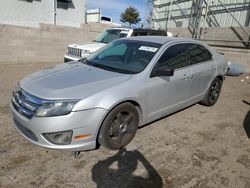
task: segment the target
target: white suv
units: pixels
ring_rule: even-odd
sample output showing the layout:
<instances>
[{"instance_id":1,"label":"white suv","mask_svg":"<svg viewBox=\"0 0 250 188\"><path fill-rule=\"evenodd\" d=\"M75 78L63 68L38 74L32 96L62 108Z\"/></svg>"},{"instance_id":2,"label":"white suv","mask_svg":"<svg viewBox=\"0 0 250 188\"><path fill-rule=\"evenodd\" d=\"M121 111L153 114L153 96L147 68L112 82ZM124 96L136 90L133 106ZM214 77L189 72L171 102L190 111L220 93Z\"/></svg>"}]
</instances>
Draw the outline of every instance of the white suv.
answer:
<instances>
[{"instance_id":1,"label":"white suv","mask_svg":"<svg viewBox=\"0 0 250 188\"><path fill-rule=\"evenodd\" d=\"M107 44L108 43L116 39L125 37L138 36L149 36L147 35L154 36L167 36L172 37L172 33L168 32L164 30L160 30L144 29L140 28L136 29L120 28L111 28L105 30L100 34L99 34L93 42L89 42L80 44L79 43L71 44L68 46L67 51L64 57L64 62L74 61L83 58L87 57L90 54L96 51Z\"/></svg>"}]
</instances>

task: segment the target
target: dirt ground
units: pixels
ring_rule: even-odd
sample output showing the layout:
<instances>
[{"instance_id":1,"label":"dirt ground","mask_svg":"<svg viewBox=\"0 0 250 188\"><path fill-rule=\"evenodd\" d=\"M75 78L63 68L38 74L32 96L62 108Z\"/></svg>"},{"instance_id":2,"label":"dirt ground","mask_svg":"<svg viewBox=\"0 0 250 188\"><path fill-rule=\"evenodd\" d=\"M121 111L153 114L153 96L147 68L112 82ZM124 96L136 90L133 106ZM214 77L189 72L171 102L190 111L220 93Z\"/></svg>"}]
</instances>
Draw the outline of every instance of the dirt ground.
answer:
<instances>
[{"instance_id":1,"label":"dirt ground","mask_svg":"<svg viewBox=\"0 0 250 188\"><path fill-rule=\"evenodd\" d=\"M19 135L13 126L9 111L9 103L12 90L18 81L25 75L41 68L51 66L51 64L1 64L0 69L0 187L82 187L86 188L95 187L152 187L156 188L161 187L199 187L203 188L210 187L231 187L250 188L250 182L250 79L246 79L246 76L236 77L226 77L221 95L217 103L212 107L206 107L198 104L148 125L139 129L134 140L123 151L110 151L102 147L97 150L82 152L78 158L74 158L71 153L45 149L32 144Z\"/></svg>"}]
</instances>

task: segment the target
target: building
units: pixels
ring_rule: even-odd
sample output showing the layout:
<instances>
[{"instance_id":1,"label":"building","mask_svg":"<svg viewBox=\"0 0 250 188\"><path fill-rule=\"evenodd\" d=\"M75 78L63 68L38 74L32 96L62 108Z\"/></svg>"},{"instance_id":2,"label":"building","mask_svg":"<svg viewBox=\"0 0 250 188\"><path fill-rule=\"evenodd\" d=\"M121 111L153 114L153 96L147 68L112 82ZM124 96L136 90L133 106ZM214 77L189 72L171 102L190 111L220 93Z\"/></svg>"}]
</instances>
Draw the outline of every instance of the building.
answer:
<instances>
[{"instance_id":1,"label":"building","mask_svg":"<svg viewBox=\"0 0 250 188\"><path fill-rule=\"evenodd\" d=\"M105 23L110 24L112 23L112 19L111 17L103 16L101 12L101 9L99 8L95 9L91 9L87 10L87 22L90 23L88 22L101 23Z\"/></svg>"},{"instance_id":2,"label":"building","mask_svg":"<svg viewBox=\"0 0 250 188\"><path fill-rule=\"evenodd\" d=\"M97 9L91 9L87 10L86 16L87 18L87 23L94 23L111 24L112 26L116 26L119 27L122 25L118 23L114 23L111 17L105 16L103 16L100 8L95 8Z\"/></svg>"},{"instance_id":3,"label":"building","mask_svg":"<svg viewBox=\"0 0 250 188\"><path fill-rule=\"evenodd\" d=\"M60 25L67 26L80 27L80 23L85 23L85 14L86 0L1 0L0 13L0 24L7 24L24 26L39 27L39 24L42 23Z\"/></svg>"},{"instance_id":4,"label":"building","mask_svg":"<svg viewBox=\"0 0 250 188\"><path fill-rule=\"evenodd\" d=\"M189 28L193 28L198 25L201 27L213 27L250 26L250 0L154 0L153 3L152 17L152 21L153 27L158 28L173 28L178 27Z\"/></svg>"},{"instance_id":5,"label":"building","mask_svg":"<svg viewBox=\"0 0 250 188\"><path fill-rule=\"evenodd\" d=\"M95 9L91 9L87 10L87 22L91 22L98 23L101 21L101 9L99 8Z\"/></svg>"}]
</instances>

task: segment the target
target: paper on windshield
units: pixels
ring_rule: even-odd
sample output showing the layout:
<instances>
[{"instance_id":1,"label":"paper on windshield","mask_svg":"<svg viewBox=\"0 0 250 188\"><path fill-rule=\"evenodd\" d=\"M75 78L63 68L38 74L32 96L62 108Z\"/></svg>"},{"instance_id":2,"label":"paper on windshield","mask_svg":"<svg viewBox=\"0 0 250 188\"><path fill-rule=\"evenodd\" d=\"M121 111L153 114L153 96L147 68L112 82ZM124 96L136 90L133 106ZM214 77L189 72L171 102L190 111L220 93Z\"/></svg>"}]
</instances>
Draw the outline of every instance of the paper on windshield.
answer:
<instances>
[{"instance_id":1,"label":"paper on windshield","mask_svg":"<svg viewBox=\"0 0 250 188\"><path fill-rule=\"evenodd\" d=\"M120 33L124 34L128 34L130 32L128 31L121 31Z\"/></svg>"},{"instance_id":2,"label":"paper on windshield","mask_svg":"<svg viewBox=\"0 0 250 188\"><path fill-rule=\"evenodd\" d=\"M156 52L158 49L158 48L146 46L142 46L138 49L140 50L152 52Z\"/></svg>"}]
</instances>

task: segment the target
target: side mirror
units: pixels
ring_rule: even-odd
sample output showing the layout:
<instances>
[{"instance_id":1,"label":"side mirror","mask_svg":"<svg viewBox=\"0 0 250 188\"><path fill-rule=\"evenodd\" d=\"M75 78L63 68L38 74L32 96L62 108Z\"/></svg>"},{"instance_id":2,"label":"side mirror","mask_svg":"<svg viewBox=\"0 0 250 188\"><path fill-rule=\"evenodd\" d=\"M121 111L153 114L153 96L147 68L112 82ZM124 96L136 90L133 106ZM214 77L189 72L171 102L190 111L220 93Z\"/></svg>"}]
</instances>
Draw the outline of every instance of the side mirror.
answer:
<instances>
[{"instance_id":1,"label":"side mirror","mask_svg":"<svg viewBox=\"0 0 250 188\"><path fill-rule=\"evenodd\" d=\"M174 74L174 69L171 69L165 66L159 66L161 67L156 67L154 71L153 69L153 72L152 72L150 77L153 77L160 76L158 77L163 76L173 76Z\"/></svg>"}]
</instances>

